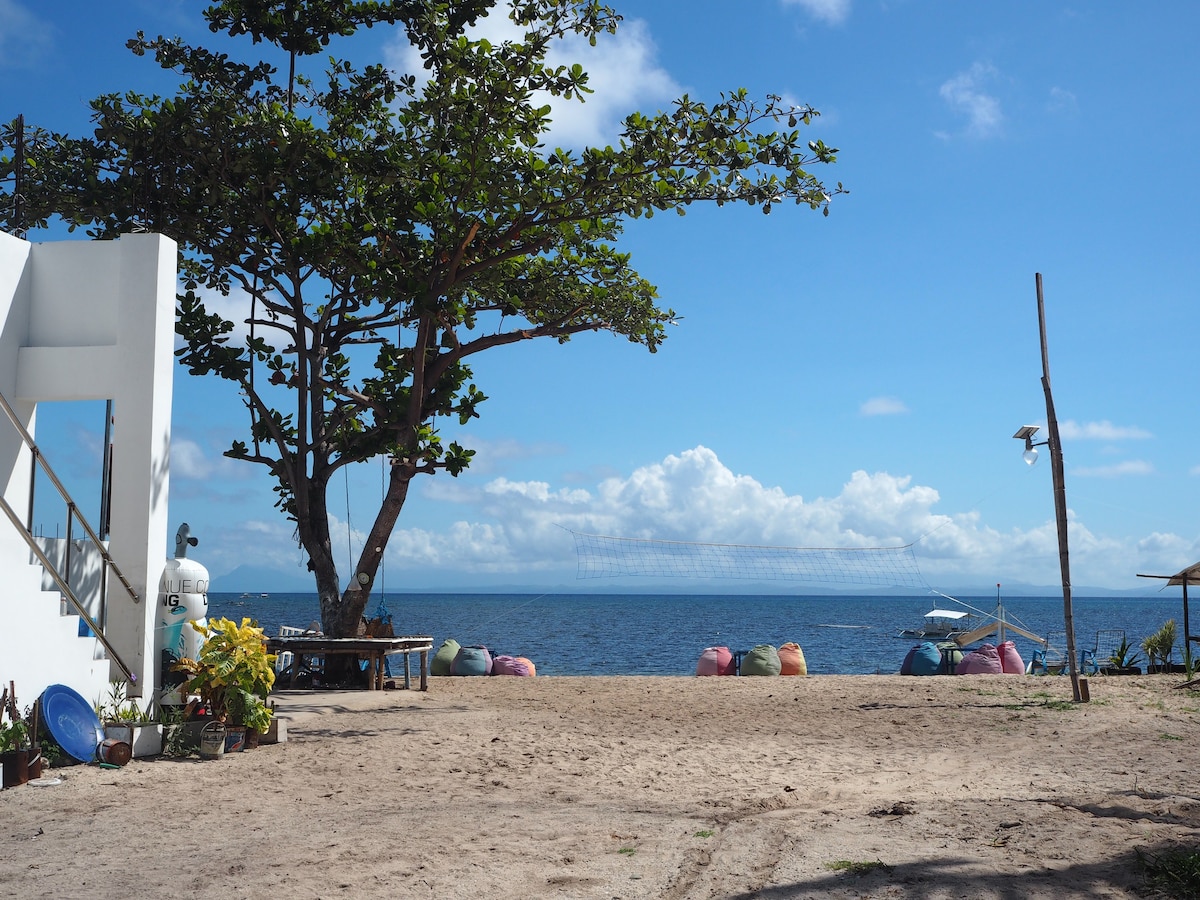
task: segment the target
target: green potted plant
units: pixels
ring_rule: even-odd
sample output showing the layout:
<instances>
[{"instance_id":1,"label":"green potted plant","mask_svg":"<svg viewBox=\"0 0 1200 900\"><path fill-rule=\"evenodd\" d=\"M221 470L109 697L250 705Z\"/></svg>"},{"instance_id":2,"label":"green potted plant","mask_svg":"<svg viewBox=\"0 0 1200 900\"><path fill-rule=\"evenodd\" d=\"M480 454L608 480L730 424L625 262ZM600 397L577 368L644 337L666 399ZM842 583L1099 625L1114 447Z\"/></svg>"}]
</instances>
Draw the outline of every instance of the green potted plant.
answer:
<instances>
[{"instance_id":1,"label":"green potted plant","mask_svg":"<svg viewBox=\"0 0 1200 900\"><path fill-rule=\"evenodd\" d=\"M1101 668L1102 673L1108 675L1136 675L1141 674L1140 662L1141 656L1129 642L1128 639L1123 639L1121 643L1113 652L1108 659L1108 665Z\"/></svg>"},{"instance_id":2,"label":"green potted plant","mask_svg":"<svg viewBox=\"0 0 1200 900\"><path fill-rule=\"evenodd\" d=\"M16 714L13 707L0 708L0 766L3 770L2 784L5 789L26 783L28 779L28 768L31 745L29 727L24 718Z\"/></svg>"},{"instance_id":3,"label":"green potted plant","mask_svg":"<svg viewBox=\"0 0 1200 900\"><path fill-rule=\"evenodd\" d=\"M133 757L157 756L162 752L163 740L163 725L155 716L150 705L142 707L135 698L129 698L127 682L115 682L110 686L109 695L93 704L98 717L103 724L106 739L125 741L130 745Z\"/></svg>"},{"instance_id":4,"label":"green potted plant","mask_svg":"<svg viewBox=\"0 0 1200 900\"><path fill-rule=\"evenodd\" d=\"M243 618L240 624L222 617L202 625L194 621L189 624L205 637L196 659L183 658L173 668L184 674L186 679L181 689L184 693L198 695L216 720L226 723L228 730L252 729L260 733L270 726L271 710L265 702L275 680L275 655L267 653L264 632L249 618Z\"/></svg>"},{"instance_id":5,"label":"green potted plant","mask_svg":"<svg viewBox=\"0 0 1200 900\"><path fill-rule=\"evenodd\" d=\"M1174 619L1170 619L1157 631L1143 640L1141 649L1147 654L1147 673L1158 673L1176 671L1176 667L1172 665L1171 661L1176 640L1176 624ZM1182 672L1182 666L1177 669Z\"/></svg>"}]
</instances>

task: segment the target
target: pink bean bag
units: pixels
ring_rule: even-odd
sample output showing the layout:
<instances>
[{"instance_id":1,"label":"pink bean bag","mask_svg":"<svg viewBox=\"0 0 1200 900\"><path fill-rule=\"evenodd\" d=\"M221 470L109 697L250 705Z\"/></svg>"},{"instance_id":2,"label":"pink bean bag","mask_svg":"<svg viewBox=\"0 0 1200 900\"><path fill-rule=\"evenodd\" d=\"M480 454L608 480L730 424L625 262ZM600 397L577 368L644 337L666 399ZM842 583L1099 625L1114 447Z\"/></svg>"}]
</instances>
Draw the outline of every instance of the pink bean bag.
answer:
<instances>
[{"instance_id":1,"label":"pink bean bag","mask_svg":"<svg viewBox=\"0 0 1200 900\"><path fill-rule=\"evenodd\" d=\"M698 661L696 671L697 676L735 675L735 668L732 654L728 647L710 647L703 650Z\"/></svg>"},{"instance_id":2,"label":"pink bean bag","mask_svg":"<svg viewBox=\"0 0 1200 900\"><path fill-rule=\"evenodd\" d=\"M998 647L1003 673L1023 675L1026 670L1025 665L1013 641L1004 641Z\"/></svg>"},{"instance_id":3,"label":"pink bean bag","mask_svg":"<svg viewBox=\"0 0 1200 900\"><path fill-rule=\"evenodd\" d=\"M781 665L780 676L807 676L806 662L802 650L799 645L793 642L789 642L781 645L778 650Z\"/></svg>"},{"instance_id":4,"label":"pink bean bag","mask_svg":"<svg viewBox=\"0 0 1200 900\"><path fill-rule=\"evenodd\" d=\"M1003 667L998 649L994 645L985 644L979 648L965 655L956 668L955 674L959 675L980 674L1003 674Z\"/></svg>"},{"instance_id":5,"label":"pink bean bag","mask_svg":"<svg viewBox=\"0 0 1200 900\"><path fill-rule=\"evenodd\" d=\"M493 658L491 675L530 676L535 675L535 669L532 663L527 658L505 655L500 655Z\"/></svg>"}]
</instances>

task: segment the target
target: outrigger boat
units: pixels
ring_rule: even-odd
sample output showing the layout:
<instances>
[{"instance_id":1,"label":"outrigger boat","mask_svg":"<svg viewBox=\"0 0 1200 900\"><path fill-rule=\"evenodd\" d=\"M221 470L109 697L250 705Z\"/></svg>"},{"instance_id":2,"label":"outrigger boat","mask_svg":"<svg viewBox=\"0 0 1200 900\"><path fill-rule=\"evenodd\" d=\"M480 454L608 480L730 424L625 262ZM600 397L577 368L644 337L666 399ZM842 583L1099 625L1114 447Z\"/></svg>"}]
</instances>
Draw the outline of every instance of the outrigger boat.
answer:
<instances>
[{"instance_id":1,"label":"outrigger boat","mask_svg":"<svg viewBox=\"0 0 1200 900\"><path fill-rule=\"evenodd\" d=\"M900 637L933 641L952 641L963 648L996 634L996 644L1004 643L1007 632L1014 632L1038 644L1044 651L1049 645L1047 639L1038 635L1011 621L1006 615L997 584L996 608L992 614L970 608L973 612L965 610L935 609L925 615L925 626L920 629L906 629L900 632ZM963 602L950 597L945 597L959 603Z\"/></svg>"},{"instance_id":2,"label":"outrigger boat","mask_svg":"<svg viewBox=\"0 0 1200 900\"><path fill-rule=\"evenodd\" d=\"M966 633L973 629L978 621L976 617L967 611L936 608L925 614L922 627L902 630L898 636L902 638L940 641L953 639L958 635Z\"/></svg>"}]
</instances>

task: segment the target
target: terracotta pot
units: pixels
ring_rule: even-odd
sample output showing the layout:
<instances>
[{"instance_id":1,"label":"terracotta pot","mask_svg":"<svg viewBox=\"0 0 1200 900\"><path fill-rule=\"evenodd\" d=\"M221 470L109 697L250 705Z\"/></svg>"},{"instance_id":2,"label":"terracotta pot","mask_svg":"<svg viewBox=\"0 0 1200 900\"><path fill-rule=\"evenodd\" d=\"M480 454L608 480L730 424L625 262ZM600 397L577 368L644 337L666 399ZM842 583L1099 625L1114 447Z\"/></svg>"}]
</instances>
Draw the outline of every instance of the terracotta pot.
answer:
<instances>
[{"instance_id":1,"label":"terracotta pot","mask_svg":"<svg viewBox=\"0 0 1200 900\"><path fill-rule=\"evenodd\" d=\"M245 749L249 750L258 748L260 740L260 732L252 728L247 727L245 735Z\"/></svg>"}]
</instances>

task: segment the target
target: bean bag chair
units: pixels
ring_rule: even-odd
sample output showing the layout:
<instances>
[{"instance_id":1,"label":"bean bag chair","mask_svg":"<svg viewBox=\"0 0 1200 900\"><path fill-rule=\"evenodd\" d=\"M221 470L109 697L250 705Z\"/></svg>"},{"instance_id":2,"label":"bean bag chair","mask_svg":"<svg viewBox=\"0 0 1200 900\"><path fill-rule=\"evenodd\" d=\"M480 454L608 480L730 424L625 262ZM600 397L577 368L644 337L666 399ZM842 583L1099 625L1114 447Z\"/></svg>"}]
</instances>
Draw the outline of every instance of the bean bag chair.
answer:
<instances>
[{"instance_id":1,"label":"bean bag chair","mask_svg":"<svg viewBox=\"0 0 1200 900\"><path fill-rule=\"evenodd\" d=\"M758 645L744 655L741 662L740 674L744 676L750 675L763 676L779 676L781 667L778 650L772 645Z\"/></svg>"},{"instance_id":2,"label":"bean bag chair","mask_svg":"<svg viewBox=\"0 0 1200 900\"><path fill-rule=\"evenodd\" d=\"M1018 651L1013 641L1004 641L997 648L1000 655L1003 674L1025 674L1025 664Z\"/></svg>"},{"instance_id":3,"label":"bean bag chair","mask_svg":"<svg viewBox=\"0 0 1200 900\"><path fill-rule=\"evenodd\" d=\"M446 639L436 653L429 664L429 671L431 675L437 676L450 675L453 661L460 648L458 642L453 639Z\"/></svg>"},{"instance_id":4,"label":"bean bag chair","mask_svg":"<svg viewBox=\"0 0 1200 900\"><path fill-rule=\"evenodd\" d=\"M959 675L980 674L1003 674L1003 669L998 649L994 645L985 644L979 648L966 654L956 668L955 673Z\"/></svg>"},{"instance_id":5,"label":"bean bag chair","mask_svg":"<svg viewBox=\"0 0 1200 900\"><path fill-rule=\"evenodd\" d=\"M920 645L913 645L906 654L901 666L900 673L902 675L910 676L913 674L912 669L912 663Z\"/></svg>"},{"instance_id":6,"label":"bean bag chair","mask_svg":"<svg viewBox=\"0 0 1200 900\"><path fill-rule=\"evenodd\" d=\"M913 676L926 676L937 675L941 673L942 655L935 643L927 641L919 645L913 657L911 667Z\"/></svg>"},{"instance_id":7,"label":"bean bag chair","mask_svg":"<svg viewBox=\"0 0 1200 900\"><path fill-rule=\"evenodd\" d=\"M781 645L778 650L780 662L780 676L807 676L807 668L805 659L802 650L799 645L793 642L788 642Z\"/></svg>"},{"instance_id":8,"label":"bean bag chair","mask_svg":"<svg viewBox=\"0 0 1200 900\"><path fill-rule=\"evenodd\" d=\"M528 659L521 657L514 657L510 655L498 655L492 659L491 675L530 676L536 674L532 663Z\"/></svg>"},{"instance_id":9,"label":"bean bag chair","mask_svg":"<svg viewBox=\"0 0 1200 900\"><path fill-rule=\"evenodd\" d=\"M733 656L728 647L710 647L703 650L697 662L696 676L718 676L735 674L735 666Z\"/></svg>"},{"instance_id":10,"label":"bean bag chair","mask_svg":"<svg viewBox=\"0 0 1200 900\"><path fill-rule=\"evenodd\" d=\"M952 675L955 674L958 664L962 661L964 655L960 646L953 641L943 641L936 644L942 655L942 667L938 674Z\"/></svg>"},{"instance_id":11,"label":"bean bag chair","mask_svg":"<svg viewBox=\"0 0 1200 900\"><path fill-rule=\"evenodd\" d=\"M482 676L489 675L492 670L492 660L489 652L486 647L478 646L460 647L451 665L451 674L458 676Z\"/></svg>"}]
</instances>

